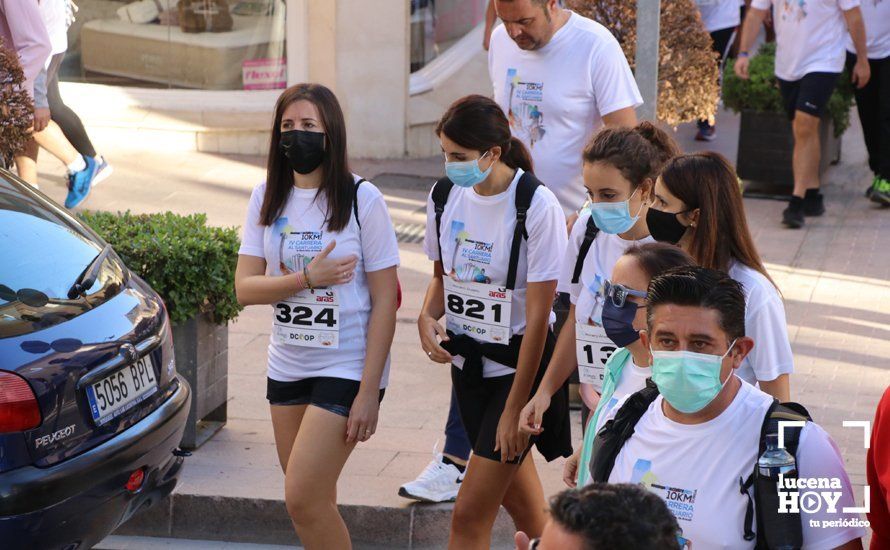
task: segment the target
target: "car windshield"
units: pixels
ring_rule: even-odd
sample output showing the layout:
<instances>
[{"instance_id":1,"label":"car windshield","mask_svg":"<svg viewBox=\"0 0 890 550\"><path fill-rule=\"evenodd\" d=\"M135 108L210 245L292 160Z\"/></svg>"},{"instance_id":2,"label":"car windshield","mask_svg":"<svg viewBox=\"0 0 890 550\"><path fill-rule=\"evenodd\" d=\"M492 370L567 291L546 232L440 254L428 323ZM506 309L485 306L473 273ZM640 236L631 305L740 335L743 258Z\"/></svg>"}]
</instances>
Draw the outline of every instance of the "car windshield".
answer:
<instances>
[{"instance_id":1,"label":"car windshield","mask_svg":"<svg viewBox=\"0 0 890 550\"><path fill-rule=\"evenodd\" d=\"M0 339L16 336L47 328L73 318L97 306L118 293L125 280L124 268L112 252L102 264L95 282L82 294L69 299L69 291L84 271L102 250L104 245L67 213L17 181L7 172L0 170Z\"/></svg>"}]
</instances>

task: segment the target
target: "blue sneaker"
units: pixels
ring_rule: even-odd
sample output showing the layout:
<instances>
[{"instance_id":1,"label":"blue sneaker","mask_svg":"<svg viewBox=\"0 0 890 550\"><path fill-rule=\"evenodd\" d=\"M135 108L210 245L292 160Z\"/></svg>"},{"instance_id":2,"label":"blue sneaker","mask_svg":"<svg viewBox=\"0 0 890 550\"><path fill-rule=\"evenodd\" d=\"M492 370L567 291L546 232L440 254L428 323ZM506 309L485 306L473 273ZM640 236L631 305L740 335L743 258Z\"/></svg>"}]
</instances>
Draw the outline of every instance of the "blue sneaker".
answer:
<instances>
[{"instance_id":1,"label":"blue sneaker","mask_svg":"<svg viewBox=\"0 0 890 550\"><path fill-rule=\"evenodd\" d=\"M102 182L106 180L114 172L113 166L106 161L103 156L97 156L92 158L96 163L97 167L94 179L92 183L92 187L96 187Z\"/></svg>"},{"instance_id":2,"label":"blue sneaker","mask_svg":"<svg viewBox=\"0 0 890 550\"><path fill-rule=\"evenodd\" d=\"M92 184L97 172L97 164L93 158L84 156L86 164L86 168L76 173L69 174L68 194L65 201L65 207L69 209L73 209L84 201L90 193Z\"/></svg>"}]
</instances>

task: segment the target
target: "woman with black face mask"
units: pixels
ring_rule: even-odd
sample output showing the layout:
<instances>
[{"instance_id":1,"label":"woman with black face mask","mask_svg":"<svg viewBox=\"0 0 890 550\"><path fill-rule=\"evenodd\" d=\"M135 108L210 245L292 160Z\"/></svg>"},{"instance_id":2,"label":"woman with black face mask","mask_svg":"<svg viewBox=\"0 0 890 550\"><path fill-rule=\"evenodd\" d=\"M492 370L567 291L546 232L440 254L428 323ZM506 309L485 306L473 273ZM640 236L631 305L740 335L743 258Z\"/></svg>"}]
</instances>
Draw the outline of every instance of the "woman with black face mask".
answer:
<instances>
[{"instance_id":1,"label":"woman with black face mask","mask_svg":"<svg viewBox=\"0 0 890 550\"><path fill-rule=\"evenodd\" d=\"M666 164L655 184L654 200L645 217L652 236L659 241L677 244L692 256L698 265L725 272L743 285L746 295L746 331L757 343L737 371L738 376L750 384L758 384L763 391L784 402L790 400L789 376L793 371L793 356L788 337L786 318L781 296L763 264L749 230L737 176L732 166L722 155L711 151L677 156Z\"/></svg>"},{"instance_id":2,"label":"woman with black face mask","mask_svg":"<svg viewBox=\"0 0 890 550\"><path fill-rule=\"evenodd\" d=\"M279 460L285 475L286 506L302 544L308 549L350 548L349 534L336 506L336 481L356 442L367 441L376 431L379 405L388 381L389 353L394 333L398 294L397 269L399 258L395 233L382 195L374 185L351 173L347 163L345 122L338 102L332 91L318 84L299 84L284 91L276 104L266 182L256 187L251 197L236 272L236 294L242 305L269 304L272 328L268 365L267 392Z\"/></svg>"}]
</instances>

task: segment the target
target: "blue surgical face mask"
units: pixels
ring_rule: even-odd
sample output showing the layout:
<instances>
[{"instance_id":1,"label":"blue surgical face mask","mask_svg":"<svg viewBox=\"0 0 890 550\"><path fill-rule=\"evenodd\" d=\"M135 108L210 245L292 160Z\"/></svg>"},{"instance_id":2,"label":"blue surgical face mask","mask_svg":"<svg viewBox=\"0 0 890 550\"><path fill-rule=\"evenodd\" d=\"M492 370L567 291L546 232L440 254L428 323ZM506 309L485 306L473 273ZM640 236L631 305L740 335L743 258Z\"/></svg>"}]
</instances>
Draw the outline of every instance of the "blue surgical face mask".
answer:
<instances>
[{"instance_id":1,"label":"blue surgical face mask","mask_svg":"<svg viewBox=\"0 0 890 550\"><path fill-rule=\"evenodd\" d=\"M734 340L725 354L721 356L684 351L651 351L653 359L652 368L652 379L661 394L673 408L682 413L691 414L703 409L714 400L732 376L728 376L726 381L721 382L720 377L723 359L730 353L736 341Z\"/></svg>"},{"instance_id":2,"label":"blue surgical face mask","mask_svg":"<svg viewBox=\"0 0 890 550\"><path fill-rule=\"evenodd\" d=\"M590 209L595 225L602 231L609 234L619 234L630 230L639 218L639 213L643 205L641 204L636 216L630 216L629 205L630 199L635 195L637 191L635 191L627 200L620 202L591 202Z\"/></svg>"},{"instance_id":3,"label":"blue surgical face mask","mask_svg":"<svg viewBox=\"0 0 890 550\"><path fill-rule=\"evenodd\" d=\"M491 163L488 169L483 172L479 167L479 161L490 153L487 151L478 159L468 161L456 162L445 162L445 174L451 182L458 186L467 188L475 186L485 180L491 172L494 163Z\"/></svg>"}]
</instances>

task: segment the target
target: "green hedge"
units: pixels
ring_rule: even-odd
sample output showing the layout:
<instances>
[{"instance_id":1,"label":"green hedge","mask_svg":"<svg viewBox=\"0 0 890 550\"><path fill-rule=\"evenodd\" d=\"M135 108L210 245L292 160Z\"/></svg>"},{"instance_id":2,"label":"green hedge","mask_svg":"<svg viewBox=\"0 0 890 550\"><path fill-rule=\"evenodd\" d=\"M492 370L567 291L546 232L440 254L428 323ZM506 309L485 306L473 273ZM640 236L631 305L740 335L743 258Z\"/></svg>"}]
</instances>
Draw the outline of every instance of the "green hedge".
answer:
<instances>
[{"instance_id":1,"label":"green hedge","mask_svg":"<svg viewBox=\"0 0 890 550\"><path fill-rule=\"evenodd\" d=\"M237 302L234 289L234 276L240 242L236 228L222 228L206 226L206 214L184 216L168 213L135 215L128 213L84 212L79 214L80 218L112 246L128 267L152 286L165 301L172 323L179 324L202 312L208 313L214 323L223 324L235 318L242 308Z\"/></svg>"},{"instance_id":2,"label":"green hedge","mask_svg":"<svg viewBox=\"0 0 890 550\"><path fill-rule=\"evenodd\" d=\"M785 113L777 80L774 74L775 52L775 43L764 43L755 56L750 57L749 70L749 80L743 80L734 73L734 60L729 61L725 72L722 93L725 106L734 111L752 110L758 112L766 112ZM840 137L850 124L849 114L853 101L853 88L848 74L845 72L841 77L828 105L828 113L833 123L835 136Z\"/></svg>"}]
</instances>

